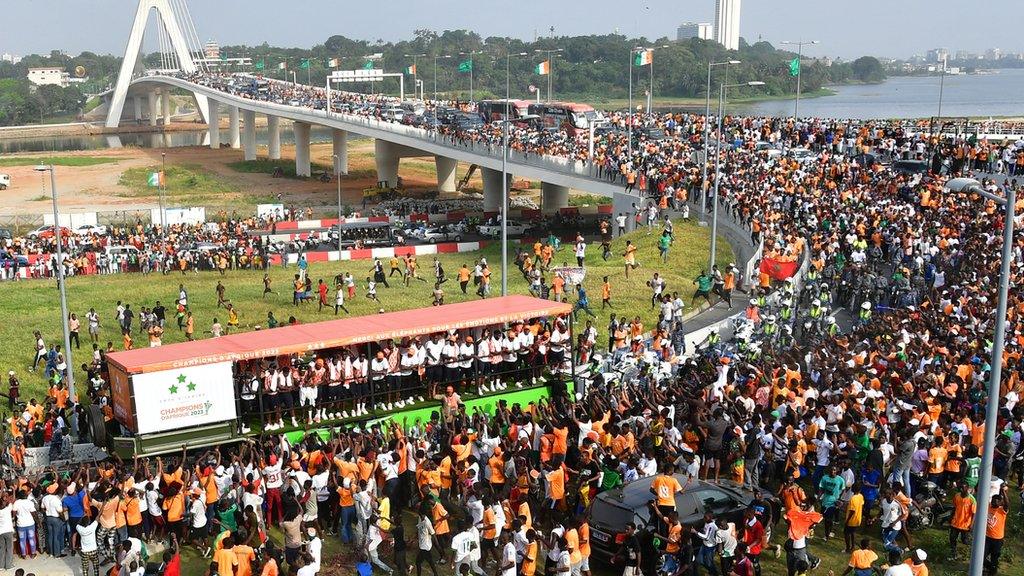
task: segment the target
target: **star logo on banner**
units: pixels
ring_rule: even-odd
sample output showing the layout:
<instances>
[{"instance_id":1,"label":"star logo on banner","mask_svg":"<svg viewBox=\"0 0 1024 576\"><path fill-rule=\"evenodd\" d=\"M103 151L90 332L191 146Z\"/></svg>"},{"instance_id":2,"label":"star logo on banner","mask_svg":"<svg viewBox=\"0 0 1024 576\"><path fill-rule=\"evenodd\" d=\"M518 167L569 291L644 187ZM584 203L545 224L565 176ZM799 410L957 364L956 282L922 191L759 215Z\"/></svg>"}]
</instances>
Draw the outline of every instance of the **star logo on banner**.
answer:
<instances>
[{"instance_id":1,"label":"star logo on banner","mask_svg":"<svg viewBox=\"0 0 1024 576\"><path fill-rule=\"evenodd\" d=\"M192 392L196 390L197 384L193 382L190 381L187 386L188 392Z\"/></svg>"},{"instance_id":2,"label":"star logo on banner","mask_svg":"<svg viewBox=\"0 0 1024 576\"><path fill-rule=\"evenodd\" d=\"M183 374L179 374L177 378L179 384L184 384L186 380L186 376Z\"/></svg>"},{"instance_id":3,"label":"star logo on banner","mask_svg":"<svg viewBox=\"0 0 1024 576\"><path fill-rule=\"evenodd\" d=\"M176 394L178 391L178 387L177 385L173 385L169 387L169 390L170 394Z\"/></svg>"}]
</instances>

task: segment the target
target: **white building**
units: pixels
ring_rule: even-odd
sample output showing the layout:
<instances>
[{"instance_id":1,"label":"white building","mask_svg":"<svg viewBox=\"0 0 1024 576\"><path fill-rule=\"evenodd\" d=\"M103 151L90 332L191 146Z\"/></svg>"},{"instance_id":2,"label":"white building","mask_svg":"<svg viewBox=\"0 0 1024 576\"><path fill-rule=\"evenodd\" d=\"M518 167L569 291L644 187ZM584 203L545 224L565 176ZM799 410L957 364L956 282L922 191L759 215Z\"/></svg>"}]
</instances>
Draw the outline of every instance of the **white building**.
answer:
<instances>
[{"instance_id":1,"label":"white building","mask_svg":"<svg viewBox=\"0 0 1024 576\"><path fill-rule=\"evenodd\" d=\"M3 53L0 57L0 61L6 62L17 65L21 60L21 56L16 55L8 53Z\"/></svg>"},{"instance_id":2,"label":"white building","mask_svg":"<svg viewBox=\"0 0 1024 576\"><path fill-rule=\"evenodd\" d=\"M213 40L209 40L204 46L204 58L212 60L216 60L220 59L220 48L218 43Z\"/></svg>"},{"instance_id":3,"label":"white building","mask_svg":"<svg viewBox=\"0 0 1024 576\"><path fill-rule=\"evenodd\" d=\"M721 44L727 49L732 50L739 49L740 27L741 0L716 0L714 39Z\"/></svg>"},{"instance_id":4,"label":"white building","mask_svg":"<svg viewBox=\"0 0 1024 576\"><path fill-rule=\"evenodd\" d=\"M66 87L70 81L70 75L59 67L39 67L29 69L27 75L28 80L35 86L52 85Z\"/></svg>"},{"instance_id":5,"label":"white building","mask_svg":"<svg viewBox=\"0 0 1024 576\"><path fill-rule=\"evenodd\" d=\"M709 23L705 23L683 22L677 29L677 41L686 40L692 38L699 38L705 40L709 40L713 39L713 26Z\"/></svg>"}]
</instances>

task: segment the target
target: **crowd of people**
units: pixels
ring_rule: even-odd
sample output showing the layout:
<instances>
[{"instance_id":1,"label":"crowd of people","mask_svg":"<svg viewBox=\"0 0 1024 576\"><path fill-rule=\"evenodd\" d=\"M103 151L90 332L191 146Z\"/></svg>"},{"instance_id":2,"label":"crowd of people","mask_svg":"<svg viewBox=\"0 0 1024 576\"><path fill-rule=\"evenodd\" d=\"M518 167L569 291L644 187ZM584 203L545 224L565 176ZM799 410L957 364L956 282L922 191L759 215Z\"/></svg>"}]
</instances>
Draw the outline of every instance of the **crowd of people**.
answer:
<instances>
[{"instance_id":1,"label":"crowd of people","mask_svg":"<svg viewBox=\"0 0 1024 576\"><path fill-rule=\"evenodd\" d=\"M486 334L463 331L354 351L336 350L292 364L246 366L240 397L253 400L248 384L288 395L293 405L274 399L265 432L251 442L154 461L112 461L70 472L54 471L6 485L0 516L0 537L17 532L21 554L33 554L37 532L51 555L80 552L84 571L114 563L127 575L139 569L136 544L171 538L166 564L173 567L179 546L193 545L213 558L210 574L240 574L264 563L303 576L316 573L324 563L348 561L359 574L432 571L448 563L457 574L590 575L599 555L626 576L643 574L760 576L769 553L784 554L788 576L820 569L816 551L841 531L848 566L826 566L864 576L885 566L888 576L925 575L929 561L958 561L973 525L985 429L998 429L984 556L987 573L998 574L1011 509L1024 481L1024 409L1019 402L1024 300L1011 289L1005 354L991 357L1001 232L1009 215L993 202L943 189L948 177L997 168L987 159L1015 146L965 141L938 142L907 134L900 124L734 117L724 121L720 164L705 180L695 153L704 147L702 115L609 115L613 126L637 122L666 135L631 142L623 129L604 132L592 161L642 197L637 214L684 209L718 194L719 206L745 224L770 258L793 258L806 252L810 264L798 288L766 278L736 279L734 270L708 271L694 280L694 298L729 297L736 285L746 284L750 302L741 316L768 345L753 354L711 337L699 353L678 349L678 294L664 294L657 274L647 283L662 319L653 327L628 319L609 322L607 351L592 321L583 319L581 361L599 375L571 395L556 387L549 399L523 404L499 402L491 412L467 408L459 394L533 383L538 365L552 365L555 333L567 335L558 322L503 326ZM438 397L441 405L428 421L359 423L291 442L276 429L297 416L312 421L341 410L359 416L366 379L378 379L392 408L405 406L410 388ZM675 498L697 481L735 480L752 495L741 520L707 516L683 525ZM599 540L589 512L600 494L640 480L650 483L649 521ZM939 529L948 530L948 548L920 548L917 530L936 516L937 501L952 512ZM553 266L550 243L518 256L519 269L531 280ZM575 312L594 315L585 291L563 281L536 294L574 302ZM862 154L929 161L930 171L906 174ZM626 378L604 377L632 358L640 367L667 360L670 371L641 370ZM25 409L29 421L75 398L58 384L43 408ZM768 153L760 144L812 150L811 160ZM993 173L981 182L994 195L1019 184ZM566 134L554 135L570 145L544 148L544 154L578 154L581 144ZM344 559L323 557L322 538L338 538L347 554ZM854 311L852 325L841 331L829 317L838 307ZM478 380L484 361L505 367L503 379ZM996 396L986 391L994 362L1006 366ZM1019 278L1024 261L1018 234L1011 273ZM311 384L335 404L308 402ZM54 434L69 426L67 412L56 411ZM988 402L1000 403L996 422L983 418ZM282 528L283 547L270 538L270 526ZM628 249L622 256L627 270L636 274Z\"/></svg>"}]
</instances>

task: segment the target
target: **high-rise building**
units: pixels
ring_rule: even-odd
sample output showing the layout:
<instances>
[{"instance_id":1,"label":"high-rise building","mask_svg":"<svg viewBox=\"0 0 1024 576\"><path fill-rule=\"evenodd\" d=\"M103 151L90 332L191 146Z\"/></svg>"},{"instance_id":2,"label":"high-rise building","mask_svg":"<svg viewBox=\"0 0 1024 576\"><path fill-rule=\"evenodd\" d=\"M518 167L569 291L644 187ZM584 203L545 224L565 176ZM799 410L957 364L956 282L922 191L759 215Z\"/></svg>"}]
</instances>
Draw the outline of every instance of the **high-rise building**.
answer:
<instances>
[{"instance_id":1,"label":"high-rise building","mask_svg":"<svg viewBox=\"0 0 1024 576\"><path fill-rule=\"evenodd\" d=\"M727 49L732 50L739 49L741 0L716 0L714 39L721 44Z\"/></svg>"},{"instance_id":2,"label":"high-rise building","mask_svg":"<svg viewBox=\"0 0 1024 576\"><path fill-rule=\"evenodd\" d=\"M1000 48L991 48L985 51L985 60L999 60L1002 56L1002 52Z\"/></svg>"},{"instance_id":3,"label":"high-rise building","mask_svg":"<svg viewBox=\"0 0 1024 576\"><path fill-rule=\"evenodd\" d=\"M220 48L218 43L213 40L209 40L204 46L204 58L212 60L216 60L220 58Z\"/></svg>"},{"instance_id":4,"label":"high-rise building","mask_svg":"<svg viewBox=\"0 0 1024 576\"><path fill-rule=\"evenodd\" d=\"M683 22L677 29L677 41L686 40L692 38L699 38L705 40L709 40L713 39L713 26L709 23L705 23Z\"/></svg>"}]
</instances>

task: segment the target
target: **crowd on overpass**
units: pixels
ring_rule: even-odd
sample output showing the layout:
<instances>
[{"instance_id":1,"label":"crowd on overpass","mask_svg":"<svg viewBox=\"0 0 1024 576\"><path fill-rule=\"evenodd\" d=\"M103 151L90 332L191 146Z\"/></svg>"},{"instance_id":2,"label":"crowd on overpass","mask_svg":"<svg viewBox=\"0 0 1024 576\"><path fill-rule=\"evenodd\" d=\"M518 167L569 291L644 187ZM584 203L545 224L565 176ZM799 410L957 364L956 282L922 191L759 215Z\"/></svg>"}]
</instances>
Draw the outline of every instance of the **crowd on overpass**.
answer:
<instances>
[{"instance_id":1,"label":"crowd on overpass","mask_svg":"<svg viewBox=\"0 0 1024 576\"><path fill-rule=\"evenodd\" d=\"M1010 290L1007 348L1002 358L991 357L1001 232L1010 215L994 203L943 188L949 178L990 166L967 151L985 142L933 142L880 122L851 126L841 122L734 117L725 122L718 183L696 161L707 119L697 115L643 116L645 133L634 143L620 129L606 132L597 147L608 173L636 189L656 208L706 201L716 189L721 207L748 225L753 239L764 241L766 259L809 257L802 290L778 287L776 300L754 291L745 317L759 339L780 342L774 332L828 308L854 308L855 326L842 333L824 326L756 354L729 345L713 332L694 355L679 357L667 375L653 368L662 357L656 328L613 323L605 334L586 329L589 338L608 337L609 354L589 357L594 374L581 396L558 394L539 404L500 406L491 414L471 410L445 390L446 409L427 422L385 422L341 429L326 440L314 434L292 443L274 430L249 445L149 463L114 462L67 479L49 473L8 490L23 547L29 544L41 519L31 516L37 501L59 493L73 515L80 540L56 538L47 550L56 555L70 546L96 559L84 536L101 524L100 555L123 564L137 541L180 529L226 567L273 559L279 546L266 547L264 528L282 511L286 562L294 574L314 574L321 566L321 538L337 537L351 549L360 573L388 573L450 562L460 574L588 574L599 558L625 568L624 574L727 574L759 576L777 549L790 576L818 568L817 549L841 546L859 575L878 567L879 553L901 574L924 574L932 561L958 562L973 523L984 431L997 428L985 561L989 574L996 574L1013 519L1008 513L1024 482L1024 406L1020 405L1024 301L1018 289ZM645 486L639 505L650 522L616 524L596 513L608 492L625 485ZM723 485L718 480L735 480L741 505L736 515L717 514L709 503L676 497ZM947 547L917 548L917 532L937 510L929 498L950 508ZM41 408L25 409L24 421L60 412L71 404L58 386ZM922 170L908 171L881 162L886 157L927 160ZM1019 184L1010 178L986 178L982 185L996 195ZM996 361L1006 366L996 396L985 391ZM532 377L517 364L501 384L515 386ZM1024 264L1018 233L1011 272L1018 279ZM775 145L809 150L807 158L773 153ZM86 493L97 510L88 517L76 501ZM996 422L983 418L988 402L1000 403ZM715 277L703 275L698 292L715 290ZM47 534L63 535L63 521L46 522ZM612 125L622 127L630 116L611 115ZM772 288L766 272L755 285Z\"/></svg>"}]
</instances>

